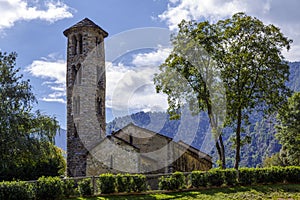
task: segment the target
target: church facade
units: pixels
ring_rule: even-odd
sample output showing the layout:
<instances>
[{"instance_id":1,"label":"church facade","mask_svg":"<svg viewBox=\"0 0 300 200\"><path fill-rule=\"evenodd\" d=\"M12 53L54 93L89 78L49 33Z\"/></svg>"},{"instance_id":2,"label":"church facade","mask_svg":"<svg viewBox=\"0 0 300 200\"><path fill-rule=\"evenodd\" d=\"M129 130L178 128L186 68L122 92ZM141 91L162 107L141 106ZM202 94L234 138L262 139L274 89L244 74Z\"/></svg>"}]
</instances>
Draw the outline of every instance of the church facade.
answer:
<instances>
[{"instance_id":1,"label":"church facade","mask_svg":"<svg viewBox=\"0 0 300 200\"><path fill-rule=\"evenodd\" d=\"M166 173L176 171L209 170L212 166L211 157L208 155L180 141L176 143L170 138L137 126L130 124L109 136L105 135L105 96L106 84L104 40L109 34L87 17L73 26L65 30L64 33L68 40L67 51L67 73L66 77L67 97L67 176L78 176L97 175L108 172L115 173L120 173L124 172L133 173Z\"/></svg>"}]
</instances>

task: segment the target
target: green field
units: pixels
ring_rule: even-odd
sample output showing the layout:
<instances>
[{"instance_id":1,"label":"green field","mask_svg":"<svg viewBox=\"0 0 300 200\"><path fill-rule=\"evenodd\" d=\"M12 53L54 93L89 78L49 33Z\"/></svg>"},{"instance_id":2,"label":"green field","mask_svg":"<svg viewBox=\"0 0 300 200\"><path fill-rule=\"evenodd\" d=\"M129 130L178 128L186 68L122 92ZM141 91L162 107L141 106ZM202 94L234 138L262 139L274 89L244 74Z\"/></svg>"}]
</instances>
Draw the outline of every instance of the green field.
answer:
<instances>
[{"instance_id":1,"label":"green field","mask_svg":"<svg viewBox=\"0 0 300 200\"><path fill-rule=\"evenodd\" d=\"M114 195L108 196L103 196L88 198L73 198L73 200L119 200L123 199L134 200L143 200L147 199L151 200L160 199L177 199L188 200L197 199L201 200L205 199L210 200L247 200L251 199L260 200L268 199L281 200L290 200L294 199L296 200L300 200L300 184L291 184L287 185L268 185L262 186L240 187L229 188L207 189L203 190L182 192L166 193L157 193L138 195L134 195L118 196Z\"/></svg>"}]
</instances>

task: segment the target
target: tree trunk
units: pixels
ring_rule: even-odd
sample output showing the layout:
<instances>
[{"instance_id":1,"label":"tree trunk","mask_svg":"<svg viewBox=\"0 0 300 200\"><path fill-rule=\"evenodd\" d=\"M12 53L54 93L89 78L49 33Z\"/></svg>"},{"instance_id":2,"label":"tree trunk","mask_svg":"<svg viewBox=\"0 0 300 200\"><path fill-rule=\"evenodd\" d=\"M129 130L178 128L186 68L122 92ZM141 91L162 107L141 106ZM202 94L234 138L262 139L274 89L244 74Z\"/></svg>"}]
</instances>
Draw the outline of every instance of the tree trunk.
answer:
<instances>
[{"instance_id":1,"label":"tree trunk","mask_svg":"<svg viewBox=\"0 0 300 200\"><path fill-rule=\"evenodd\" d=\"M214 140L217 142L215 144L217 149L219 160L222 161L222 155L223 157L221 150L221 148L219 144L219 140L218 139ZM222 164L221 167L222 168L223 168Z\"/></svg>"},{"instance_id":2,"label":"tree trunk","mask_svg":"<svg viewBox=\"0 0 300 200\"><path fill-rule=\"evenodd\" d=\"M220 159L222 163L222 169L226 169L226 165L225 154L225 149L222 137L221 133L219 136L220 145L221 149L220 147L221 153L221 158Z\"/></svg>"},{"instance_id":3,"label":"tree trunk","mask_svg":"<svg viewBox=\"0 0 300 200\"><path fill-rule=\"evenodd\" d=\"M240 108L238 110L237 122L236 135L236 152L235 163L234 167L237 171L239 167L240 158L240 154L241 140L241 135L240 137L241 131L242 116L242 112Z\"/></svg>"},{"instance_id":4,"label":"tree trunk","mask_svg":"<svg viewBox=\"0 0 300 200\"><path fill-rule=\"evenodd\" d=\"M221 162L221 168L224 169L226 168L225 157L225 150L223 142L221 133L216 132L217 136L215 137L217 152L218 150L219 159ZM208 100L207 102L208 114L210 122L211 127L213 131L217 131L218 129L214 116L212 112L212 107Z\"/></svg>"}]
</instances>

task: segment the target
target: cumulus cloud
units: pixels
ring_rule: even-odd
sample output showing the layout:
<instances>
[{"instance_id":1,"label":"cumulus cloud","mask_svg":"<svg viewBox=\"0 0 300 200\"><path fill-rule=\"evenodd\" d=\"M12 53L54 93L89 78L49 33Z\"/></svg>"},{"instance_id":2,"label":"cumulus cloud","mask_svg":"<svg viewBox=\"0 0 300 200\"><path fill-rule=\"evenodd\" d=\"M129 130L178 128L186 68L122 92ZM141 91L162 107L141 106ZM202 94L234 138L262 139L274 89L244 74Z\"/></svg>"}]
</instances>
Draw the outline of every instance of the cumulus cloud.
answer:
<instances>
[{"instance_id":1,"label":"cumulus cloud","mask_svg":"<svg viewBox=\"0 0 300 200\"><path fill-rule=\"evenodd\" d=\"M117 117L141 111L165 111L168 106L166 94L157 94L155 88L153 81L154 74L159 72L159 65L163 63L171 51L170 45L163 46L156 42L152 42L152 44L142 48L139 44L140 48L132 48L133 50L126 51L123 56L115 58L116 62L106 62L106 78L107 76L106 85L107 88L106 93L106 106L113 109L113 116ZM150 52L148 46L152 46L152 47ZM144 49L147 49L147 53L144 53ZM125 55L126 59L122 57ZM168 40L167 36L165 40Z\"/></svg>"},{"instance_id":2,"label":"cumulus cloud","mask_svg":"<svg viewBox=\"0 0 300 200\"><path fill-rule=\"evenodd\" d=\"M300 6L300 1L296 0L283 1L279 0L245 0L243 1L237 0L169 0L168 9L158 16L160 19L166 22L170 30L177 30L177 24L181 22L182 19L189 20L208 20L212 22L228 17L238 12L245 12L246 14L254 16L260 19L267 24L271 23L281 28L282 31L285 35L294 40L292 48L290 52L284 52L285 57L289 60L292 61L300 60L300 21L299 23L300 13L298 9Z\"/></svg>"},{"instance_id":3,"label":"cumulus cloud","mask_svg":"<svg viewBox=\"0 0 300 200\"><path fill-rule=\"evenodd\" d=\"M158 50L152 52L146 53L140 53L135 56L132 62L136 67L147 66L151 66L156 67L163 63L166 58L167 58L171 51L171 48L165 48L159 47Z\"/></svg>"},{"instance_id":4,"label":"cumulus cloud","mask_svg":"<svg viewBox=\"0 0 300 200\"><path fill-rule=\"evenodd\" d=\"M42 84L47 85L50 90L51 93L46 96L47 97L43 97L39 100L50 102L56 102L65 103L66 85L65 79L66 75L66 61L61 59L55 59L54 55L50 55L46 58L42 58L39 60L34 60L28 67L27 65L26 71L30 73L32 76L41 78L45 80Z\"/></svg>"},{"instance_id":5,"label":"cumulus cloud","mask_svg":"<svg viewBox=\"0 0 300 200\"><path fill-rule=\"evenodd\" d=\"M15 22L25 20L27 21L37 19L43 20L47 21L51 23L65 18L69 18L74 17L70 11L70 7L63 3L59 1L46 1L44 5L44 9L39 8L37 2L33 3L33 5L29 5L28 1L24 0L0 0L0 11L1 15L0 22L0 30L5 28L9 28L13 26Z\"/></svg>"},{"instance_id":6,"label":"cumulus cloud","mask_svg":"<svg viewBox=\"0 0 300 200\"><path fill-rule=\"evenodd\" d=\"M120 63L118 64L108 63L106 64L107 74L106 106L109 108L112 108L114 117L116 117L140 111L161 111L167 109L167 103L166 96L162 94L157 94L153 82L153 77L154 73L158 72L158 67L151 65L135 67L129 66L125 66Z\"/></svg>"}]
</instances>

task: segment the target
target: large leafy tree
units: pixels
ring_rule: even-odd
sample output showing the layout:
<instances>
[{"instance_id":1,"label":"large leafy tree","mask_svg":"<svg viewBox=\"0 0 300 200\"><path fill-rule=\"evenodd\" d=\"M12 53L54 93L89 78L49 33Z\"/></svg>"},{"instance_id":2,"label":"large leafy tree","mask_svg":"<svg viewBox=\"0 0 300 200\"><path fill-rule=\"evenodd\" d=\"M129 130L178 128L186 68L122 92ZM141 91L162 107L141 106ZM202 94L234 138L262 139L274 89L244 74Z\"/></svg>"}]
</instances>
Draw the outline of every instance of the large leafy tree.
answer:
<instances>
[{"instance_id":1,"label":"large leafy tree","mask_svg":"<svg viewBox=\"0 0 300 200\"><path fill-rule=\"evenodd\" d=\"M168 111L172 119L176 119L179 118L181 114L180 110L185 106L189 106L189 108L192 112L192 114L197 114L201 111L205 111L208 115L219 158L221 168L226 168L225 157L225 151L223 143L222 134L225 106L226 106L224 88L220 76L220 70L216 67L216 63L207 52L204 47L210 46L212 41L208 40L215 38L212 26L207 22L199 23L198 25L194 22L186 22L184 21L179 24L179 31L177 35L172 38L173 49L172 52L160 67L161 73L155 76L154 81L158 92L163 92L168 95L168 102L169 106ZM195 29L199 31L196 35L194 32Z\"/></svg>"},{"instance_id":2,"label":"large leafy tree","mask_svg":"<svg viewBox=\"0 0 300 200\"><path fill-rule=\"evenodd\" d=\"M300 92L295 92L293 96L288 99L288 103L283 108L279 110L277 118L278 118L279 122L278 126L276 127L278 132L276 136L279 140L282 145L282 148L280 154L283 161L284 165L300 165Z\"/></svg>"},{"instance_id":3,"label":"large leafy tree","mask_svg":"<svg viewBox=\"0 0 300 200\"><path fill-rule=\"evenodd\" d=\"M31 90L31 87L28 80L26 81L22 80L22 75L19 75L19 69L15 69L16 61L16 53L12 53L8 54L0 52L0 161L0 179L30 179L37 178L41 175L58 175L59 171L63 170L65 166L63 157L56 147L54 145L54 138L59 126L55 119L42 114L38 111L33 113L33 104L37 102ZM49 174L49 167L57 170L54 172Z\"/></svg>"},{"instance_id":4,"label":"large leafy tree","mask_svg":"<svg viewBox=\"0 0 300 200\"><path fill-rule=\"evenodd\" d=\"M216 80L221 79L225 91L226 97L225 101L226 109L225 125L232 127L235 133L234 138L236 152L234 168L238 169L240 160L240 152L241 146L248 137L242 138L243 129L249 122L249 116L254 110L257 112L270 113L282 106L290 92L284 83L288 80L289 72L289 67L285 61L281 52L284 49L289 49L292 41L285 37L275 25L266 25L256 18L248 16L243 13L238 13L225 20L221 20L214 24L210 24L207 22L194 23L188 22L182 22L181 27L186 27L183 33L188 38L193 37L197 44L196 48L192 48L199 58L203 56L203 52L198 52L199 48L204 50L214 62L214 72L219 72L220 74ZM166 70L175 70L179 74L188 80L192 80L192 88L197 92L192 95L200 102L198 106L200 110L207 110L209 115L209 104L211 100L210 90L205 90L208 82L202 80L205 73L201 73L201 70L192 70L199 65L192 62L186 57L173 52L162 66L166 67L161 69L164 75L157 77L162 82L157 82L158 90L168 94L169 104L169 109L174 107L171 103L178 101L179 97L184 96L189 102L190 96L187 90L182 89L187 93L179 93L183 96L181 96L171 90L175 89L167 86L179 75L173 77L165 73ZM210 117L211 126L214 127L214 119ZM212 109L212 116L216 114Z\"/></svg>"},{"instance_id":5,"label":"large leafy tree","mask_svg":"<svg viewBox=\"0 0 300 200\"><path fill-rule=\"evenodd\" d=\"M247 124L249 116L254 110L257 112L270 113L278 109L283 105L290 93L290 91L285 84L289 76L289 67L282 54L283 49L289 50L292 41L284 36L276 26L272 25L266 25L258 19L248 16L243 13L238 13L228 19L219 21L215 26L216 31L218 34L218 39L212 52L215 59L221 69L221 76L226 89L227 111L227 124L232 125L235 131L235 140L236 150L235 163L234 167L238 169L240 158L240 150L243 139L240 134L243 132L243 125Z\"/></svg>"}]
</instances>

